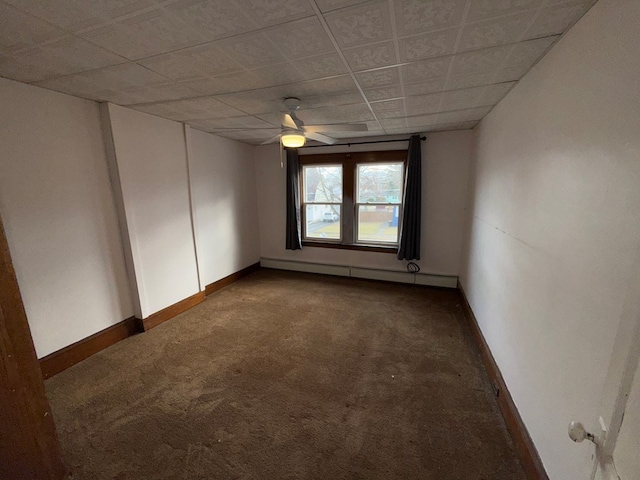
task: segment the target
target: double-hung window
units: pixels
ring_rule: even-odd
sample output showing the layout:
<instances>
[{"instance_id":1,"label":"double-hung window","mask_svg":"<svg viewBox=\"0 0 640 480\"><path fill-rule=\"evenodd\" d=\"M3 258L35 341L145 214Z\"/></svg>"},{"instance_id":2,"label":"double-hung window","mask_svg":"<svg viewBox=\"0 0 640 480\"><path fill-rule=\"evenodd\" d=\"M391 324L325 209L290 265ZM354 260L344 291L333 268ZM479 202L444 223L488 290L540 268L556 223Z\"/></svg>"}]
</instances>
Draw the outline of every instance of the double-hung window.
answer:
<instances>
[{"instance_id":1,"label":"double-hung window","mask_svg":"<svg viewBox=\"0 0 640 480\"><path fill-rule=\"evenodd\" d=\"M299 159L301 167L301 187L303 234L303 243L308 245L370 250L393 251L397 248L402 207L406 150L396 151L309 155L301 155Z\"/></svg>"}]
</instances>

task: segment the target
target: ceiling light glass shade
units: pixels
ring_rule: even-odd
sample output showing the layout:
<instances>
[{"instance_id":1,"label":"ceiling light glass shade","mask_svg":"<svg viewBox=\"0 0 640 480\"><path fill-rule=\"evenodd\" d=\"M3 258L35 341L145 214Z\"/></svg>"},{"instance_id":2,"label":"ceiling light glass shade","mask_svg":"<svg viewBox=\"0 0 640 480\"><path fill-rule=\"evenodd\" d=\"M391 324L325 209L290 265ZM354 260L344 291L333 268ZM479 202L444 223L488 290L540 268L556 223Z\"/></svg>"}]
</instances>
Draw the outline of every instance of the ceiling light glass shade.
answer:
<instances>
[{"instance_id":1,"label":"ceiling light glass shade","mask_svg":"<svg viewBox=\"0 0 640 480\"><path fill-rule=\"evenodd\" d=\"M287 133L282 135L282 143L284 147L293 148L298 148L304 146L306 138L302 134L296 133Z\"/></svg>"}]
</instances>

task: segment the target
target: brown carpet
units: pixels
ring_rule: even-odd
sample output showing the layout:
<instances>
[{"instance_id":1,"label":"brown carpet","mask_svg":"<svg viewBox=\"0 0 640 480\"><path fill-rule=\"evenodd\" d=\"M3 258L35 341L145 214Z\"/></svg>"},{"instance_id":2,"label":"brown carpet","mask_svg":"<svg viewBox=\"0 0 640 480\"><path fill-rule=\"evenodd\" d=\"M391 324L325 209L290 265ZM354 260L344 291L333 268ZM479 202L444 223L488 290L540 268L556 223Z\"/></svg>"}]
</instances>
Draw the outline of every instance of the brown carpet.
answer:
<instances>
[{"instance_id":1,"label":"brown carpet","mask_svg":"<svg viewBox=\"0 0 640 480\"><path fill-rule=\"evenodd\" d=\"M46 386L68 466L73 479L457 479L525 479L466 325L456 291L263 269L209 297L204 303L146 333L125 340L48 380Z\"/></svg>"}]
</instances>

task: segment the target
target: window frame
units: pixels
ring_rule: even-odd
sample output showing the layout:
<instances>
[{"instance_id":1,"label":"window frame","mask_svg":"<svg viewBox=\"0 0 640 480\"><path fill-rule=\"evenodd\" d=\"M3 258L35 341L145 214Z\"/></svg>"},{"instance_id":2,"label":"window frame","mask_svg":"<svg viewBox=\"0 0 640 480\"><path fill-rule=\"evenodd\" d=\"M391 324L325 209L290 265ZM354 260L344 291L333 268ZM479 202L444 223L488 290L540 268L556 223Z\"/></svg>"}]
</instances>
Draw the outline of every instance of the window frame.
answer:
<instances>
[{"instance_id":1,"label":"window frame","mask_svg":"<svg viewBox=\"0 0 640 480\"><path fill-rule=\"evenodd\" d=\"M389 151L353 152L318 154L299 154L300 174L301 222L302 230L302 245L307 246L390 253L397 253L398 243L369 242L357 241L357 227L356 223L358 215L357 190L357 168L358 164L375 163L401 163L403 167L403 179L406 171L407 150L387 150ZM332 240L315 238L306 236L306 214L304 166L317 165L321 164L332 165L342 165L342 178L343 186L340 220L341 238ZM400 198L399 207L399 227L401 224L402 209L404 197L404 181L402 187ZM371 204L391 205L390 203L376 202ZM367 205L366 202L359 205Z\"/></svg>"}]
</instances>

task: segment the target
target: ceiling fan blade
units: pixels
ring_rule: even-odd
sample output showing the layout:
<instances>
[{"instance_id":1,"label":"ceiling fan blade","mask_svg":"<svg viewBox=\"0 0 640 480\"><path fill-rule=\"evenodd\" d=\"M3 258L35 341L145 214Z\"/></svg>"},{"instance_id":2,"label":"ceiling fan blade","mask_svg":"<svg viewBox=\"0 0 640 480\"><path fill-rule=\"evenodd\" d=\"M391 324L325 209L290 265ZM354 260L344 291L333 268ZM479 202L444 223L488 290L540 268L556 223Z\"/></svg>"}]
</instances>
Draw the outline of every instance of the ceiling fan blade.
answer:
<instances>
[{"instance_id":1,"label":"ceiling fan blade","mask_svg":"<svg viewBox=\"0 0 640 480\"><path fill-rule=\"evenodd\" d=\"M308 139L314 140L323 143L331 145L335 144L338 140L334 138L323 135L319 133L309 132L305 132L305 137Z\"/></svg>"},{"instance_id":2,"label":"ceiling fan blade","mask_svg":"<svg viewBox=\"0 0 640 480\"><path fill-rule=\"evenodd\" d=\"M296 116L294 112L284 115L284 120L282 125L288 128L299 130L302 130L304 123Z\"/></svg>"},{"instance_id":3,"label":"ceiling fan blade","mask_svg":"<svg viewBox=\"0 0 640 480\"><path fill-rule=\"evenodd\" d=\"M260 144L261 145L265 145L273 143L277 140L279 140L281 134L278 134L272 138Z\"/></svg>"},{"instance_id":4,"label":"ceiling fan blade","mask_svg":"<svg viewBox=\"0 0 640 480\"><path fill-rule=\"evenodd\" d=\"M320 132L361 132L368 131L368 126L365 124L328 124L324 125L308 125L304 126L304 131L313 133Z\"/></svg>"}]
</instances>

